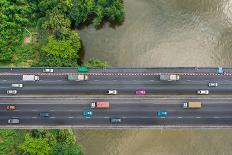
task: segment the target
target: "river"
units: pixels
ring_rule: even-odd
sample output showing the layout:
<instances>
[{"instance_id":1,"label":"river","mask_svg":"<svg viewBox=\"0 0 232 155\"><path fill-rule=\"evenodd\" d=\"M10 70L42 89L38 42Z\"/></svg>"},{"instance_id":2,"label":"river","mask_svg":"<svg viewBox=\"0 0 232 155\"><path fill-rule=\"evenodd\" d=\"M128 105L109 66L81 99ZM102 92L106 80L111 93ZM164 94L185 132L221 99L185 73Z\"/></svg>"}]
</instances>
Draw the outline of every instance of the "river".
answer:
<instances>
[{"instance_id":1,"label":"river","mask_svg":"<svg viewBox=\"0 0 232 155\"><path fill-rule=\"evenodd\" d=\"M105 24L102 29L97 30L91 25L79 31L85 50L85 61L93 57L108 61L113 67L158 67L191 66L231 66L231 61L232 56L231 52L232 42L232 0L124 0L125 11L126 13L125 20L123 24L114 28L110 27L110 24Z\"/></svg>"},{"instance_id":2,"label":"river","mask_svg":"<svg viewBox=\"0 0 232 155\"><path fill-rule=\"evenodd\" d=\"M108 24L105 24L102 29L97 30L91 25L84 29L78 30L84 46L85 52L85 61L93 57L108 61L114 67L152 67L199 66L221 66L232 67L232 0L124 0L126 15L124 23L120 26L113 28ZM76 130L77 139L84 151L85 155L187 155L206 155L231 154L232 150L232 129L212 129L208 130L200 129L164 129L166 130L133 129L129 130Z\"/></svg>"}]
</instances>

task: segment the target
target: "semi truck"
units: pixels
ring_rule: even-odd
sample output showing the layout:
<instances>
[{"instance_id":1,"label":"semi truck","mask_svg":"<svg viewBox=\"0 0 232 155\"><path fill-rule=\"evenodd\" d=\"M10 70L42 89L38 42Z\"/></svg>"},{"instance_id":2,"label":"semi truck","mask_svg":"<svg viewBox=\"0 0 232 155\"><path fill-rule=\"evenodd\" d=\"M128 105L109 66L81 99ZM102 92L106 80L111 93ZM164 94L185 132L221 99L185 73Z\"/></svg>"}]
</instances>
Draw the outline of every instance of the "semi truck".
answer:
<instances>
[{"instance_id":1,"label":"semi truck","mask_svg":"<svg viewBox=\"0 0 232 155\"><path fill-rule=\"evenodd\" d=\"M91 105L91 108L109 108L110 106L109 102L103 101L105 102L98 102L100 101L91 103L90 107Z\"/></svg>"},{"instance_id":2,"label":"semi truck","mask_svg":"<svg viewBox=\"0 0 232 155\"><path fill-rule=\"evenodd\" d=\"M161 74L160 76L160 80L163 81L177 81L181 78L180 77L179 75L171 74Z\"/></svg>"},{"instance_id":3,"label":"semi truck","mask_svg":"<svg viewBox=\"0 0 232 155\"><path fill-rule=\"evenodd\" d=\"M83 74L68 74L67 77L68 75L68 80L81 81L83 81L88 80L88 76Z\"/></svg>"},{"instance_id":4,"label":"semi truck","mask_svg":"<svg viewBox=\"0 0 232 155\"><path fill-rule=\"evenodd\" d=\"M23 75L23 79L21 80L26 81L39 81L39 76L35 75Z\"/></svg>"},{"instance_id":5,"label":"semi truck","mask_svg":"<svg viewBox=\"0 0 232 155\"><path fill-rule=\"evenodd\" d=\"M202 103L198 101L191 101L183 103L183 108L186 109L197 109L198 107L198 109L202 107Z\"/></svg>"}]
</instances>

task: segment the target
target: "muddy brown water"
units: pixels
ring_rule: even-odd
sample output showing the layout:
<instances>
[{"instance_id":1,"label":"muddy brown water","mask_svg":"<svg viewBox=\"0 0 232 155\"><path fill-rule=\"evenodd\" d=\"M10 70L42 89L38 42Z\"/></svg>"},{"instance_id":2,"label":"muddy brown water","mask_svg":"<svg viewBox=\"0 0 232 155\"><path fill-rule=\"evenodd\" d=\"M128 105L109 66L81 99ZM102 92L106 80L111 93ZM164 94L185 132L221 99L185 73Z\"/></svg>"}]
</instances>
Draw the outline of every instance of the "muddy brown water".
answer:
<instances>
[{"instance_id":1,"label":"muddy brown water","mask_svg":"<svg viewBox=\"0 0 232 155\"><path fill-rule=\"evenodd\" d=\"M85 56L84 60L94 57L110 62L113 67L164 67L187 66L223 66L232 67L232 0L124 0L126 15L125 21L120 27L112 28L106 23L101 30L97 30L91 25L84 29L78 30L82 39L85 51ZM232 155L232 129L166 129L162 130L158 129L154 130L140 129L130 129L126 130L76 130L77 138L83 149L85 155L220 155Z\"/></svg>"},{"instance_id":2,"label":"muddy brown water","mask_svg":"<svg viewBox=\"0 0 232 155\"><path fill-rule=\"evenodd\" d=\"M130 67L149 67L200 66L232 66L231 60L232 56L231 52L232 44L232 0L124 0L126 15L125 21L122 25L112 29L109 24L105 24L102 29L97 30L91 25L84 29L78 30L82 39L85 51L85 55L84 60L94 57L110 62L113 67L121 67L125 66Z\"/></svg>"}]
</instances>

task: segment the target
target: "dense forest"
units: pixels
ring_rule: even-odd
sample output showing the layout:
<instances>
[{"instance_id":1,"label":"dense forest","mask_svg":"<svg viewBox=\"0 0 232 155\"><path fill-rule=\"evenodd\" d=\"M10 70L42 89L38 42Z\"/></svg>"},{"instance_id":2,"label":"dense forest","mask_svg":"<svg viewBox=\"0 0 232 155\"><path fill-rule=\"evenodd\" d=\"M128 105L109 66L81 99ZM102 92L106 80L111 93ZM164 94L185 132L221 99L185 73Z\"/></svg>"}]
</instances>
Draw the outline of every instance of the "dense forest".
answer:
<instances>
[{"instance_id":1,"label":"dense forest","mask_svg":"<svg viewBox=\"0 0 232 155\"><path fill-rule=\"evenodd\" d=\"M92 24L97 28L101 26L104 22L119 23L123 22L124 18L123 4L122 0L0 0L0 6L1 10L0 15L0 65L6 63L12 63L17 65L24 64L29 64L29 66L67 66L77 66L78 64L81 45L81 39L79 36L77 28L81 25ZM95 66L101 67L102 66L108 66L109 64L93 58L87 62L88 67ZM25 41L26 36L29 41Z\"/></svg>"},{"instance_id":2,"label":"dense forest","mask_svg":"<svg viewBox=\"0 0 232 155\"><path fill-rule=\"evenodd\" d=\"M76 143L76 139L71 129L50 130L42 129L25 130L7 129L1 129L0 132L0 154L3 155L13 155L17 154L26 155L83 155L83 153L80 148L80 146Z\"/></svg>"}]
</instances>

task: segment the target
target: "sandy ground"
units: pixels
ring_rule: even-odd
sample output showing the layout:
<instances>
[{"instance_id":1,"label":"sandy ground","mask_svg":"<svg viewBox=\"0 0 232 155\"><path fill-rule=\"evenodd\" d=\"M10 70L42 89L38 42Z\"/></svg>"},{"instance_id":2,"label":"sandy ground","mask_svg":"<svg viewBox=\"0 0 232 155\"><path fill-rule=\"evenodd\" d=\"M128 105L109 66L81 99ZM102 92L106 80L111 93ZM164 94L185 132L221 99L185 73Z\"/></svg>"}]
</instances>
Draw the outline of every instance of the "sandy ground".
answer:
<instances>
[{"instance_id":1,"label":"sandy ground","mask_svg":"<svg viewBox=\"0 0 232 155\"><path fill-rule=\"evenodd\" d=\"M232 129L131 129L127 130L125 129L123 130L77 130L77 139L81 146L83 150L85 155L232 155Z\"/></svg>"}]
</instances>

